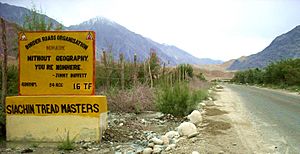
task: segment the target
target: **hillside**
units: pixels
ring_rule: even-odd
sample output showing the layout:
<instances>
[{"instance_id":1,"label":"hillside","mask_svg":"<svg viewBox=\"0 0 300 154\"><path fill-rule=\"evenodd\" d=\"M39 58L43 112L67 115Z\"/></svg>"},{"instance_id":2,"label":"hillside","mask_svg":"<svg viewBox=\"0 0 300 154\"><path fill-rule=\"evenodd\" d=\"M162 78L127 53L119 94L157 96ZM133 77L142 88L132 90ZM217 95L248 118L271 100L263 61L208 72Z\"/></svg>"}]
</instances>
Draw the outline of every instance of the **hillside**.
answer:
<instances>
[{"instance_id":1,"label":"hillside","mask_svg":"<svg viewBox=\"0 0 300 154\"><path fill-rule=\"evenodd\" d=\"M0 2L0 16L4 18L5 19L10 22L15 23L21 26L23 25L25 21L25 17L28 15L30 15L30 10L26 8L22 7L19 7ZM53 19L45 15L41 14L39 15L45 18L46 23L50 23L50 22L55 26L60 25L60 23Z\"/></svg>"},{"instance_id":2,"label":"hillside","mask_svg":"<svg viewBox=\"0 0 300 154\"><path fill-rule=\"evenodd\" d=\"M291 59L300 58L300 26L298 26L286 33L275 38L268 47L267 47L262 51L256 54L251 55L242 59L235 60L232 65L227 69L232 70L243 70L251 68L262 68L273 62L279 61L285 59Z\"/></svg>"},{"instance_id":3,"label":"hillside","mask_svg":"<svg viewBox=\"0 0 300 154\"><path fill-rule=\"evenodd\" d=\"M96 32L96 45L98 53L103 49L110 51L111 49L113 52L113 54L117 59L120 52L124 53L127 60L133 60L133 56L136 52L140 61L144 60L145 58L149 57L150 50L153 49L157 54L160 58L162 62L168 63L172 65L177 64L183 63L198 64L209 64L220 63L222 62L209 59L200 59L195 57L183 50L171 45L161 44L154 41L148 38L146 38L129 30L115 22L111 21L108 19L101 17L98 17L91 19L82 23L78 25L74 25L67 28L67 29L72 30L92 30Z\"/></svg>"}]
</instances>

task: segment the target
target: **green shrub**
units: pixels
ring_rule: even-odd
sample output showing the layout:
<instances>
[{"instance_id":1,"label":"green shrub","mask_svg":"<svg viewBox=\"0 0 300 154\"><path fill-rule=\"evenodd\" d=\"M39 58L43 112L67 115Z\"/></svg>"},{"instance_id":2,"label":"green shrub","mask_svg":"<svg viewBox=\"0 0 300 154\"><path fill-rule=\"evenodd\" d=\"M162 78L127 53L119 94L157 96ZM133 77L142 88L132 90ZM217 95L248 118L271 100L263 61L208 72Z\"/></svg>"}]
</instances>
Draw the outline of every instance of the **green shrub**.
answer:
<instances>
[{"instance_id":1,"label":"green shrub","mask_svg":"<svg viewBox=\"0 0 300 154\"><path fill-rule=\"evenodd\" d=\"M67 131L67 135L65 139L62 139L61 137L61 142L58 146L58 149L61 150L73 150L75 147L75 140L76 136L72 139L70 139L69 132L70 131Z\"/></svg>"},{"instance_id":2,"label":"green shrub","mask_svg":"<svg viewBox=\"0 0 300 154\"><path fill-rule=\"evenodd\" d=\"M193 67L189 64L181 64L177 66L177 69L180 71L181 75L180 73L181 77L186 71L186 75L191 78L193 78L193 74L194 76L193 71Z\"/></svg>"},{"instance_id":3,"label":"green shrub","mask_svg":"<svg viewBox=\"0 0 300 154\"><path fill-rule=\"evenodd\" d=\"M202 72L198 72L200 73L196 75L197 78L202 81L206 81L204 74Z\"/></svg>"},{"instance_id":4,"label":"green shrub","mask_svg":"<svg viewBox=\"0 0 300 154\"><path fill-rule=\"evenodd\" d=\"M156 94L156 105L159 111L163 113L167 113L171 114L175 116L184 116L188 114L193 110L196 109L197 105L199 102L207 97L207 93L203 90L199 90L193 91L189 89L188 84L184 82L179 82L181 83L175 83L174 87L170 87L166 85L164 85L160 88L158 90Z\"/></svg>"},{"instance_id":5,"label":"green shrub","mask_svg":"<svg viewBox=\"0 0 300 154\"><path fill-rule=\"evenodd\" d=\"M18 70L17 66L13 65L10 65L9 64L7 72L8 70L7 76L8 74L7 80L8 78L7 85L8 87L7 96L13 96L18 94ZM1 133L5 131L5 112L4 114L5 107L0 102L0 138L4 137L5 139L5 134ZM2 93L2 69L0 69L0 80L1 80L0 84L1 90L0 88L0 93ZM2 97L0 94L0 101L2 101ZM0 62L1 64L1 60Z\"/></svg>"},{"instance_id":6,"label":"green shrub","mask_svg":"<svg viewBox=\"0 0 300 154\"><path fill-rule=\"evenodd\" d=\"M13 65L9 65L8 68L7 72L8 78L7 76L8 82L8 88L7 95L9 96L13 96L18 94L18 70L17 66ZM2 87L2 69L0 69L0 78L1 82L0 83L0 87ZM0 93L2 90L1 88ZM1 99L1 95L0 97Z\"/></svg>"}]
</instances>

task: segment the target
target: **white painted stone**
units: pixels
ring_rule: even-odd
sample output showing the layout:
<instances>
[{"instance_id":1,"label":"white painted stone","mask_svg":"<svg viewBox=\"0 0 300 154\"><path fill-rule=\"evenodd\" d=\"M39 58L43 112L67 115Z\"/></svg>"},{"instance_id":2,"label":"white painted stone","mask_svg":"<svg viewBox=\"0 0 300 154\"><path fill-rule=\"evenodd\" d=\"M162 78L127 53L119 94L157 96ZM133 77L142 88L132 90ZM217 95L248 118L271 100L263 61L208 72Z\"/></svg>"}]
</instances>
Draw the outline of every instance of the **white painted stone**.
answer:
<instances>
[{"instance_id":1,"label":"white painted stone","mask_svg":"<svg viewBox=\"0 0 300 154\"><path fill-rule=\"evenodd\" d=\"M162 140L155 137L151 139L152 142L157 145L162 145L163 143L163 141Z\"/></svg>"},{"instance_id":2,"label":"white painted stone","mask_svg":"<svg viewBox=\"0 0 300 154\"><path fill-rule=\"evenodd\" d=\"M183 122L183 124L182 122L178 128L178 131L181 136L189 136L189 135L197 132L197 128L196 127L193 123L189 122Z\"/></svg>"},{"instance_id":3,"label":"white painted stone","mask_svg":"<svg viewBox=\"0 0 300 154\"><path fill-rule=\"evenodd\" d=\"M168 145L168 146L165 150L165 151L169 151L175 149L176 145L177 144L172 144Z\"/></svg>"},{"instance_id":4,"label":"white painted stone","mask_svg":"<svg viewBox=\"0 0 300 154\"><path fill-rule=\"evenodd\" d=\"M155 145L153 149L153 154L159 154L162 150L162 149L161 145Z\"/></svg>"},{"instance_id":5,"label":"white painted stone","mask_svg":"<svg viewBox=\"0 0 300 154\"><path fill-rule=\"evenodd\" d=\"M146 148L143 150L143 154L151 154L153 152L152 148Z\"/></svg>"},{"instance_id":6,"label":"white painted stone","mask_svg":"<svg viewBox=\"0 0 300 154\"><path fill-rule=\"evenodd\" d=\"M148 147L153 148L155 144L154 143L150 143L149 142Z\"/></svg>"},{"instance_id":7,"label":"white painted stone","mask_svg":"<svg viewBox=\"0 0 300 154\"><path fill-rule=\"evenodd\" d=\"M169 143L169 138L166 136L164 134L161 138L161 140L162 140L164 145L168 145Z\"/></svg>"},{"instance_id":8,"label":"white painted stone","mask_svg":"<svg viewBox=\"0 0 300 154\"><path fill-rule=\"evenodd\" d=\"M188 134L188 138L192 138L197 136L198 135L200 134L198 132L194 132L196 133L193 133L189 135Z\"/></svg>"},{"instance_id":9,"label":"white painted stone","mask_svg":"<svg viewBox=\"0 0 300 154\"><path fill-rule=\"evenodd\" d=\"M206 106L206 104L204 103L200 103L201 106Z\"/></svg>"},{"instance_id":10,"label":"white painted stone","mask_svg":"<svg viewBox=\"0 0 300 154\"><path fill-rule=\"evenodd\" d=\"M192 154L201 154L199 152L195 151L193 151Z\"/></svg>"},{"instance_id":11,"label":"white painted stone","mask_svg":"<svg viewBox=\"0 0 300 154\"><path fill-rule=\"evenodd\" d=\"M179 136L179 133L176 131L170 131L166 133L165 136L166 136L170 139L175 138Z\"/></svg>"},{"instance_id":12,"label":"white painted stone","mask_svg":"<svg viewBox=\"0 0 300 154\"><path fill-rule=\"evenodd\" d=\"M188 118L192 123L196 124L200 124L198 123L202 122L202 117L201 113L197 110L194 110L189 116L188 114Z\"/></svg>"}]
</instances>

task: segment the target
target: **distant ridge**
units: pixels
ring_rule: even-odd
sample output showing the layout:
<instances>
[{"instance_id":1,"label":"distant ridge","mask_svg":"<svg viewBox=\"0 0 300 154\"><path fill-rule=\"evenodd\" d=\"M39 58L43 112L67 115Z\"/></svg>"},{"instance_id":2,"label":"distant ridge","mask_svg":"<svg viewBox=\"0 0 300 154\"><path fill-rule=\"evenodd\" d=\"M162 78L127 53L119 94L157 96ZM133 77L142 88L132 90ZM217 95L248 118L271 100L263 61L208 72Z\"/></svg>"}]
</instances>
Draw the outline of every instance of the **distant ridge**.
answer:
<instances>
[{"instance_id":1,"label":"distant ridge","mask_svg":"<svg viewBox=\"0 0 300 154\"><path fill-rule=\"evenodd\" d=\"M291 59L300 58L300 26L296 27L290 31L275 38L268 47L267 47L262 51L256 54L250 55L250 56L235 60L232 65L227 69L230 70L243 70L253 68L262 68L273 62L279 61L285 59Z\"/></svg>"}]
</instances>

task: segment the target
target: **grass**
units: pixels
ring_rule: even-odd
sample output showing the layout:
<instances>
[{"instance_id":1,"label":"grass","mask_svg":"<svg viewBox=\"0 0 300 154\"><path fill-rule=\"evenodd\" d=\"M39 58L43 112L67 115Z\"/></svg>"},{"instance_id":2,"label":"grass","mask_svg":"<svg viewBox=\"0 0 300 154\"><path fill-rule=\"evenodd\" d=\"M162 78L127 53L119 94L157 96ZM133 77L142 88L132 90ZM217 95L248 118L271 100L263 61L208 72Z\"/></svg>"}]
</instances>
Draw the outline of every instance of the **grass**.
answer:
<instances>
[{"instance_id":1,"label":"grass","mask_svg":"<svg viewBox=\"0 0 300 154\"><path fill-rule=\"evenodd\" d=\"M65 139L60 139L62 140L60 144L58 145L58 149L61 150L73 150L75 147L75 141L76 135L74 138L70 139L69 132L70 131L67 131L67 135Z\"/></svg>"}]
</instances>

